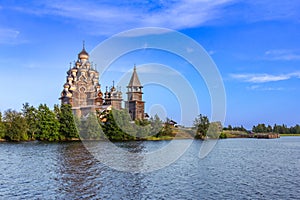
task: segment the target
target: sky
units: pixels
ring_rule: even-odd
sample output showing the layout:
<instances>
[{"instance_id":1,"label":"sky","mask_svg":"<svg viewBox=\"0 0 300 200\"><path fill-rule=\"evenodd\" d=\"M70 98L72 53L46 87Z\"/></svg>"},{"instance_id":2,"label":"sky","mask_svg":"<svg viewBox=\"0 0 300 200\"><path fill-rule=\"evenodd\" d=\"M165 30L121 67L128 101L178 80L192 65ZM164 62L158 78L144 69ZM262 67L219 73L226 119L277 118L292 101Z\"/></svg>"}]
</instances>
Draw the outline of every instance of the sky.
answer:
<instances>
[{"instance_id":1,"label":"sky","mask_svg":"<svg viewBox=\"0 0 300 200\"><path fill-rule=\"evenodd\" d=\"M140 1L94 1L90 0L82 1L55 1L20 1L9 0L0 2L0 112L10 109L20 110L23 103L28 102L32 105L37 106L41 103L45 103L51 107L55 104L59 104L59 97L66 79L66 72L81 50L84 39L87 52L91 52L95 47L115 34L131 29L147 27L160 27L174 30L186 35L202 46L210 56L216 65L224 84L226 96L226 114L224 125L243 126L249 129L258 123L295 125L300 123L300 11L300 2L296 0L285 1L277 0L252 1L242 0ZM131 52L114 61L100 79L102 90L114 80L118 80L127 75L127 80L135 63L141 79L147 72L147 63L158 63L180 73L192 86L193 91L198 101L198 107L196 111L208 116L212 115L212 104L208 87L205 82L203 77L194 75L197 73L186 60L168 52L146 49ZM190 125L196 116L193 109L183 119L181 102L174 90L158 84L148 84L144 88L144 99L146 103L146 112L153 114L157 112L163 117L169 117L186 125ZM126 99L125 90L122 97ZM99 70L103 66L97 66ZM171 74L160 74L166 76ZM122 85L123 91L126 87Z\"/></svg>"}]
</instances>

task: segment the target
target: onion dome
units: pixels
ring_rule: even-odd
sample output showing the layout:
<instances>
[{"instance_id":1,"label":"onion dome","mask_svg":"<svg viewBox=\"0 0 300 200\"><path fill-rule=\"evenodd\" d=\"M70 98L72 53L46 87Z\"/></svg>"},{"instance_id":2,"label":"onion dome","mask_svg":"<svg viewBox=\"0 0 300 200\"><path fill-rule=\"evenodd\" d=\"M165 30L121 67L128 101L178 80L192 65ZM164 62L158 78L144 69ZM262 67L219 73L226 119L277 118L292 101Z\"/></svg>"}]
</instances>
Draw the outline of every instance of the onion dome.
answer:
<instances>
[{"instance_id":1,"label":"onion dome","mask_svg":"<svg viewBox=\"0 0 300 200\"><path fill-rule=\"evenodd\" d=\"M82 51L78 54L78 59L83 60L87 60L89 58L89 54L87 53L85 49L85 45L83 41L83 47Z\"/></svg>"},{"instance_id":2,"label":"onion dome","mask_svg":"<svg viewBox=\"0 0 300 200\"><path fill-rule=\"evenodd\" d=\"M71 98L72 97L72 93L71 92L67 92L66 97L67 97Z\"/></svg>"},{"instance_id":3,"label":"onion dome","mask_svg":"<svg viewBox=\"0 0 300 200\"><path fill-rule=\"evenodd\" d=\"M78 70L76 68L72 68L71 71L72 72L76 73Z\"/></svg>"},{"instance_id":4,"label":"onion dome","mask_svg":"<svg viewBox=\"0 0 300 200\"><path fill-rule=\"evenodd\" d=\"M110 90L112 92L116 91L116 88L114 86L114 82L113 80L113 85Z\"/></svg>"},{"instance_id":5,"label":"onion dome","mask_svg":"<svg viewBox=\"0 0 300 200\"><path fill-rule=\"evenodd\" d=\"M70 85L72 86L68 89L71 91L75 91L76 90L76 86L74 85Z\"/></svg>"},{"instance_id":6,"label":"onion dome","mask_svg":"<svg viewBox=\"0 0 300 200\"><path fill-rule=\"evenodd\" d=\"M108 95L109 97L109 93L106 85L106 92L103 94L105 94L105 98L109 98Z\"/></svg>"},{"instance_id":7,"label":"onion dome","mask_svg":"<svg viewBox=\"0 0 300 200\"><path fill-rule=\"evenodd\" d=\"M90 69L89 70L89 74L94 77L95 75L95 71Z\"/></svg>"},{"instance_id":8,"label":"onion dome","mask_svg":"<svg viewBox=\"0 0 300 200\"><path fill-rule=\"evenodd\" d=\"M101 97L102 99L103 93L101 91L98 93L98 97Z\"/></svg>"},{"instance_id":9,"label":"onion dome","mask_svg":"<svg viewBox=\"0 0 300 200\"><path fill-rule=\"evenodd\" d=\"M97 84L99 81L96 77L95 79L94 77L93 82Z\"/></svg>"},{"instance_id":10,"label":"onion dome","mask_svg":"<svg viewBox=\"0 0 300 200\"><path fill-rule=\"evenodd\" d=\"M70 74L67 79L69 80L67 81L72 81L73 79L73 78Z\"/></svg>"},{"instance_id":11,"label":"onion dome","mask_svg":"<svg viewBox=\"0 0 300 200\"><path fill-rule=\"evenodd\" d=\"M81 72L85 73L89 70L85 68L80 68L80 72Z\"/></svg>"},{"instance_id":12,"label":"onion dome","mask_svg":"<svg viewBox=\"0 0 300 200\"><path fill-rule=\"evenodd\" d=\"M81 61L77 60L76 63L75 62L77 69L79 67L81 63L79 62Z\"/></svg>"},{"instance_id":13,"label":"onion dome","mask_svg":"<svg viewBox=\"0 0 300 200\"><path fill-rule=\"evenodd\" d=\"M64 88L70 88L70 84L66 83L64 84Z\"/></svg>"}]
</instances>

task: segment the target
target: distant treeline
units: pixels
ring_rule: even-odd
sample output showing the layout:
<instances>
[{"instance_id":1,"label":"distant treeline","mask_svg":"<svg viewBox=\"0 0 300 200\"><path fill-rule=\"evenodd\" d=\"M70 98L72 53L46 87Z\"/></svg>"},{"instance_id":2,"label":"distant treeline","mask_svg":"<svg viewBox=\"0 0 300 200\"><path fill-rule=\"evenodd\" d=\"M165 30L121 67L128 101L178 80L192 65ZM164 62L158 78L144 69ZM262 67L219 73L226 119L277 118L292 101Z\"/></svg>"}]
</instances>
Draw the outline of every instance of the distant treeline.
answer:
<instances>
[{"instance_id":1,"label":"distant treeline","mask_svg":"<svg viewBox=\"0 0 300 200\"><path fill-rule=\"evenodd\" d=\"M288 127L286 126L288 125L278 125L276 124L272 127L271 125L259 124L257 126L253 126L252 131L252 132L259 133L269 133L274 132L272 133L287 134L300 134L300 126L298 124L294 126Z\"/></svg>"},{"instance_id":2,"label":"distant treeline","mask_svg":"<svg viewBox=\"0 0 300 200\"><path fill-rule=\"evenodd\" d=\"M26 102L20 112L9 109L2 114L0 111L0 139L3 139L7 141L28 141L32 140L49 141L61 141L81 139L95 140L107 138L111 140L129 140L142 139L149 136L159 137L168 136L173 136L171 126L170 120L168 119L164 122L156 115L148 120L140 120L132 123L129 115L126 110L105 112L106 113L90 113L86 116L81 118L74 116L70 105L66 104L60 105L62 106L55 105L53 111L45 104L40 104L37 109Z\"/></svg>"},{"instance_id":3,"label":"distant treeline","mask_svg":"<svg viewBox=\"0 0 300 200\"><path fill-rule=\"evenodd\" d=\"M236 126L238 127L233 127L230 125L227 126L229 127L224 127L223 130L236 131L242 131L247 132L247 130L241 125L240 127Z\"/></svg>"},{"instance_id":4,"label":"distant treeline","mask_svg":"<svg viewBox=\"0 0 300 200\"><path fill-rule=\"evenodd\" d=\"M262 124L255 125L253 126L251 131L255 133L270 133L289 134L300 134L300 125L296 124L295 126L288 127L287 125L283 124L284 125L279 125L275 124L274 126L268 125L262 123ZM247 132L247 131L243 126L237 127L233 127L230 125L227 126L229 127L224 127L223 130L238 131L242 131Z\"/></svg>"}]
</instances>

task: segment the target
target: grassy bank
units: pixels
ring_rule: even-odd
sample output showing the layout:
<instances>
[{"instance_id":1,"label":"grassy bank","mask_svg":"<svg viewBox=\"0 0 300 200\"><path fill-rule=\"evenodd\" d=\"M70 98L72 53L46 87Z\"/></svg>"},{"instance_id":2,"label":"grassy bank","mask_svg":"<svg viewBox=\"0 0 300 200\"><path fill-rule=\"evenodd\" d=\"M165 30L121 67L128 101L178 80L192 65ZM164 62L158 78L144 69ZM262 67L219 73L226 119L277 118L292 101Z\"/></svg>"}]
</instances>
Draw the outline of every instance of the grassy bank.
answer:
<instances>
[{"instance_id":1,"label":"grassy bank","mask_svg":"<svg viewBox=\"0 0 300 200\"><path fill-rule=\"evenodd\" d=\"M281 134L279 135L284 137L285 136L300 136L300 134Z\"/></svg>"}]
</instances>

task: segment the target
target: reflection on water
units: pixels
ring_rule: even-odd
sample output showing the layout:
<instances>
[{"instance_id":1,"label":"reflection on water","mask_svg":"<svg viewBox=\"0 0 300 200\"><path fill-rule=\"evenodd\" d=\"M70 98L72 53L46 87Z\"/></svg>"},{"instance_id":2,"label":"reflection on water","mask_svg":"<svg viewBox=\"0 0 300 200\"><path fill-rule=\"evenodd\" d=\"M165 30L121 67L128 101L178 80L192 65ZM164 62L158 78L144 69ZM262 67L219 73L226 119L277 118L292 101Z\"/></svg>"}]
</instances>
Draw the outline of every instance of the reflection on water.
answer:
<instances>
[{"instance_id":1,"label":"reflection on water","mask_svg":"<svg viewBox=\"0 0 300 200\"><path fill-rule=\"evenodd\" d=\"M98 161L89 153L81 142L57 143L30 142L26 143L0 143L0 199L134 199L242 199L246 198L253 199L295 199L299 197L300 177L299 165L300 157L300 137L287 137L274 140L240 139L234 139L220 140L213 151L206 158L201 160L197 157L201 146L201 141L195 141L183 156L173 164L160 170L149 173L138 173L122 172L112 169ZM136 166L145 166L145 160L141 159L147 153L165 146L169 142L165 141L152 142L148 141L142 142L120 142L114 144L131 152L137 153ZM129 159L115 154L110 160L125 165ZM105 143L99 142L95 143L91 142L90 145L111 156L105 149ZM156 162L161 162L161 157Z\"/></svg>"},{"instance_id":2,"label":"reflection on water","mask_svg":"<svg viewBox=\"0 0 300 200\"><path fill-rule=\"evenodd\" d=\"M113 170L101 163L92 156L80 142L64 144L59 147L59 155L60 155L58 163L59 169L59 192L62 196L63 199L90 198L100 197L107 198L113 198L120 199L126 197L126 199L130 199L138 197L138 195L142 193L144 187L142 183L143 174L123 173ZM136 153L142 151L143 145L138 142L127 142L121 143L116 143L117 146ZM105 142L97 142L89 141L90 145L95 146L105 146ZM110 159L120 159L125 162L126 162L125 158L115 158ZM130 187L134 187L134 191L128 190ZM114 192L110 189L114 187L117 192ZM103 190L111 192L102 193Z\"/></svg>"},{"instance_id":3,"label":"reflection on water","mask_svg":"<svg viewBox=\"0 0 300 200\"><path fill-rule=\"evenodd\" d=\"M102 185L95 185L95 181L91 180L94 177L100 177L102 170L103 166L97 165L97 161L91 156L80 142L74 142L76 143L61 144L58 148L58 164L57 177L59 177L57 180L59 184L58 191L62 196L63 199L73 199L78 197L89 198L93 196L94 192L89 190L98 190Z\"/></svg>"}]
</instances>

